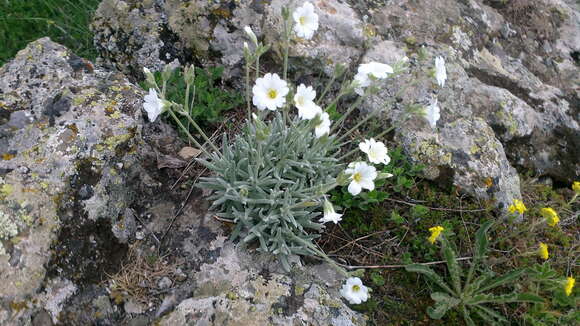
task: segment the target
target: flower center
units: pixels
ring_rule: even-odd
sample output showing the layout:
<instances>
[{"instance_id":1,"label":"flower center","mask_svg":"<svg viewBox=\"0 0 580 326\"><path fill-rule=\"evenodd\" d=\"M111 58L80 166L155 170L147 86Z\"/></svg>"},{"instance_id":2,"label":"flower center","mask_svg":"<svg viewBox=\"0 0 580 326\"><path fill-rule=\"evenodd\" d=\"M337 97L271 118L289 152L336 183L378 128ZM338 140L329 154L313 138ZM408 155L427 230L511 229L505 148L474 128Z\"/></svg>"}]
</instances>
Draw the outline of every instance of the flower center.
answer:
<instances>
[{"instance_id":1,"label":"flower center","mask_svg":"<svg viewBox=\"0 0 580 326\"><path fill-rule=\"evenodd\" d=\"M360 182L362 180L362 176L360 172L358 172L353 175L353 180L356 182Z\"/></svg>"},{"instance_id":2,"label":"flower center","mask_svg":"<svg viewBox=\"0 0 580 326\"><path fill-rule=\"evenodd\" d=\"M297 106L304 106L305 100L303 99L305 98L301 96L297 98L296 103Z\"/></svg>"},{"instance_id":3,"label":"flower center","mask_svg":"<svg viewBox=\"0 0 580 326\"><path fill-rule=\"evenodd\" d=\"M299 21L301 25L305 25L306 23L306 18L305 16L301 16L299 19Z\"/></svg>"},{"instance_id":4,"label":"flower center","mask_svg":"<svg viewBox=\"0 0 580 326\"><path fill-rule=\"evenodd\" d=\"M274 89L270 89L267 94L270 99L275 99L277 96L277 91Z\"/></svg>"},{"instance_id":5,"label":"flower center","mask_svg":"<svg viewBox=\"0 0 580 326\"><path fill-rule=\"evenodd\" d=\"M353 285L352 288L353 292L356 292L360 291L360 286L356 285Z\"/></svg>"}]
</instances>

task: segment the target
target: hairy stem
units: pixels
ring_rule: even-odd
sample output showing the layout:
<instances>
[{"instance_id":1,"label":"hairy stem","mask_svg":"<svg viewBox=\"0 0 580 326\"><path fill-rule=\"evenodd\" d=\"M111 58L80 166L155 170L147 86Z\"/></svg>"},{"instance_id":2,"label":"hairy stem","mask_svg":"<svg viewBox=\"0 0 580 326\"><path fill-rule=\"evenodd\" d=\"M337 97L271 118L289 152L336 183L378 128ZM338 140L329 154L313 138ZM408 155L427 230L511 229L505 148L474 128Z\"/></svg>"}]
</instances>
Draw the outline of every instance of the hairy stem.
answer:
<instances>
[{"instance_id":1,"label":"hairy stem","mask_svg":"<svg viewBox=\"0 0 580 326\"><path fill-rule=\"evenodd\" d=\"M188 137L192 142L209 156L210 156L210 153L191 135L189 131L183 124L176 115L173 111L171 107L168 110L169 113L179 126L186 134Z\"/></svg>"},{"instance_id":2,"label":"hairy stem","mask_svg":"<svg viewBox=\"0 0 580 326\"><path fill-rule=\"evenodd\" d=\"M246 87L245 94L247 110L248 117L247 118L249 122L251 119L251 115L250 94L250 64L251 64L248 59L246 57L245 72Z\"/></svg>"},{"instance_id":3,"label":"hairy stem","mask_svg":"<svg viewBox=\"0 0 580 326\"><path fill-rule=\"evenodd\" d=\"M340 273L345 277L349 277L349 275L346 271L345 269L340 266L323 252L317 248L314 244L299 237L292 233L288 234L296 241L304 245L310 249L311 250L318 256L326 261Z\"/></svg>"},{"instance_id":4,"label":"hairy stem","mask_svg":"<svg viewBox=\"0 0 580 326\"><path fill-rule=\"evenodd\" d=\"M189 113L187 111L185 115L188 120L200 134L205 141L210 145L215 152L219 154L220 152L216 145L211 141L199 126L191 117Z\"/></svg>"}]
</instances>

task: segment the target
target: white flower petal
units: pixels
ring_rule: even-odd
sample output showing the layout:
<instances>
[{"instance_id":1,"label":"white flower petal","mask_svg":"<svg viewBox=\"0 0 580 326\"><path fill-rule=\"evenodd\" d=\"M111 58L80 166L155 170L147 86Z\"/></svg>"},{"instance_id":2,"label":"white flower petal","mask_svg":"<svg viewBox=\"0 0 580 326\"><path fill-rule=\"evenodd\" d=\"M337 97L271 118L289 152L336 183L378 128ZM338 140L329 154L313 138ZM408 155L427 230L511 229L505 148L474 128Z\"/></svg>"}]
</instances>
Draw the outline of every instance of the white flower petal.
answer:
<instances>
[{"instance_id":1,"label":"white flower petal","mask_svg":"<svg viewBox=\"0 0 580 326\"><path fill-rule=\"evenodd\" d=\"M149 92L144 98L144 102L143 106L145 111L147 112L148 118L150 122L154 122L157 118L163 111L164 105L163 101L159 98L157 93L155 89L150 88Z\"/></svg>"},{"instance_id":2,"label":"white flower petal","mask_svg":"<svg viewBox=\"0 0 580 326\"><path fill-rule=\"evenodd\" d=\"M437 99L435 99L433 103L426 108L425 113L425 117L429 123L432 128L435 128L437 122L440 118L440 108L439 108Z\"/></svg>"},{"instance_id":3,"label":"white flower petal","mask_svg":"<svg viewBox=\"0 0 580 326\"><path fill-rule=\"evenodd\" d=\"M324 135L329 133L330 129L331 122L329 118L329 114L325 112L323 112L320 116L321 121L315 128L315 134L318 139Z\"/></svg>"},{"instance_id":4,"label":"white flower petal","mask_svg":"<svg viewBox=\"0 0 580 326\"><path fill-rule=\"evenodd\" d=\"M440 87L443 87L447 78L447 74L445 65L445 61L442 57L438 56L435 60L435 64L436 78L437 82Z\"/></svg>"},{"instance_id":5,"label":"white flower petal","mask_svg":"<svg viewBox=\"0 0 580 326\"><path fill-rule=\"evenodd\" d=\"M348 190L351 195L355 196L359 194L362 190L362 188L358 182L353 181L352 180L348 187Z\"/></svg>"},{"instance_id":6,"label":"white flower petal","mask_svg":"<svg viewBox=\"0 0 580 326\"><path fill-rule=\"evenodd\" d=\"M294 31L298 37L306 39L311 39L315 32L318 28L318 16L314 10L314 6L309 2L307 2L303 4L303 6L298 8L293 12L294 26Z\"/></svg>"},{"instance_id":7,"label":"white flower petal","mask_svg":"<svg viewBox=\"0 0 580 326\"><path fill-rule=\"evenodd\" d=\"M285 104L286 99L289 89L286 82L280 78L277 74L268 73L261 78L257 79L255 84L252 89L253 95L252 103L260 110L268 109L273 111Z\"/></svg>"}]
</instances>

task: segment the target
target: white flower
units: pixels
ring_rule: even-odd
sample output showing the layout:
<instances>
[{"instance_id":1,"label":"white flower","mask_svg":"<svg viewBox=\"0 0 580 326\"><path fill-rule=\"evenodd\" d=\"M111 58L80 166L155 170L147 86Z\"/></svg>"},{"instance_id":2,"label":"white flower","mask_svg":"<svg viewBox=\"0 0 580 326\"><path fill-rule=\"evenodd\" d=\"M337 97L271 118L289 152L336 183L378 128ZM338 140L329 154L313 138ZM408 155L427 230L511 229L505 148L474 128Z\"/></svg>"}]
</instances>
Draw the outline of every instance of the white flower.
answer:
<instances>
[{"instance_id":1,"label":"white flower","mask_svg":"<svg viewBox=\"0 0 580 326\"><path fill-rule=\"evenodd\" d=\"M286 98L285 98L289 91L286 81L282 80L277 74L268 73L263 77L257 79L255 84L253 87L253 103L260 110L268 109L274 111L279 107L281 107L285 104Z\"/></svg>"},{"instance_id":2,"label":"white flower","mask_svg":"<svg viewBox=\"0 0 580 326\"><path fill-rule=\"evenodd\" d=\"M366 140L360 143L359 146L360 150L367 154L370 162L376 164L385 164L385 165L389 164L390 160L386 146L383 142L378 142L371 138L370 140Z\"/></svg>"},{"instance_id":3,"label":"white flower","mask_svg":"<svg viewBox=\"0 0 580 326\"><path fill-rule=\"evenodd\" d=\"M319 138L326 134L330 133L330 128L331 122L329 118L329 114L325 112L321 112L323 113L319 115L320 122L316 125L315 130L315 134L317 138Z\"/></svg>"},{"instance_id":4,"label":"white flower","mask_svg":"<svg viewBox=\"0 0 580 326\"><path fill-rule=\"evenodd\" d=\"M360 278L356 277L352 277L347 279L346 283L341 287L340 294L351 304L359 304L368 300L369 295L368 294L368 287L364 286Z\"/></svg>"},{"instance_id":5,"label":"white flower","mask_svg":"<svg viewBox=\"0 0 580 326\"><path fill-rule=\"evenodd\" d=\"M374 190L374 181L377 176L377 172L374 166L370 166L364 162L352 162L345 171L351 181L348 187L348 191L354 196L358 195L362 190L363 188L371 191Z\"/></svg>"},{"instance_id":6,"label":"white flower","mask_svg":"<svg viewBox=\"0 0 580 326\"><path fill-rule=\"evenodd\" d=\"M331 222L335 222L333 223L338 224L338 222L342 220L342 218L343 214L340 214L336 213L333 207L332 203L325 199L323 206L324 216L319 221L322 223Z\"/></svg>"},{"instance_id":7,"label":"white flower","mask_svg":"<svg viewBox=\"0 0 580 326\"><path fill-rule=\"evenodd\" d=\"M357 73L354 78L357 83L357 87L355 88L355 92L360 96L364 95L364 88L369 87L373 79L383 79L387 77L389 73L394 73L393 68L389 65L376 62L371 62L366 64L361 64L358 68Z\"/></svg>"},{"instance_id":8,"label":"white flower","mask_svg":"<svg viewBox=\"0 0 580 326\"><path fill-rule=\"evenodd\" d=\"M298 114L300 118L308 120L312 119L318 114L322 114L322 109L317 105L313 102L316 96L316 91L310 86L306 87L304 84L298 85L297 91L294 97L294 103L298 110Z\"/></svg>"},{"instance_id":9,"label":"white flower","mask_svg":"<svg viewBox=\"0 0 580 326\"><path fill-rule=\"evenodd\" d=\"M308 40L311 39L314 33L318 28L318 15L314 11L314 6L309 2L305 2L302 7L298 7L293 13L293 18L295 22L294 26L294 30L297 36Z\"/></svg>"},{"instance_id":10,"label":"white flower","mask_svg":"<svg viewBox=\"0 0 580 326\"><path fill-rule=\"evenodd\" d=\"M433 103L426 108L425 113L425 117L429 123L432 128L435 128L437 122L440 118L440 108L439 108L437 99L435 99Z\"/></svg>"},{"instance_id":11,"label":"white flower","mask_svg":"<svg viewBox=\"0 0 580 326\"><path fill-rule=\"evenodd\" d=\"M443 87L447 78L447 74L445 64L445 60L441 57L440 56L435 58L435 73L438 85L441 87Z\"/></svg>"},{"instance_id":12,"label":"white flower","mask_svg":"<svg viewBox=\"0 0 580 326\"><path fill-rule=\"evenodd\" d=\"M144 97L145 102L144 102L143 106L149 118L150 122L154 122L157 118L164 110L165 104L164 106L163 100L160 99L155 89L151 88L150 87L149 94Z\"/></svg>"},{"instance_id":13,"label":"white flower","mask_svg":"<svg viewBox=\"0 0 580 326\"><path fill-rule=\"evenodd\" d=\"M245 32L251 41L257 46L258 44L257 37L253 31L250 26L245 26L244 29Z\"/></svg>"}]
</instances>

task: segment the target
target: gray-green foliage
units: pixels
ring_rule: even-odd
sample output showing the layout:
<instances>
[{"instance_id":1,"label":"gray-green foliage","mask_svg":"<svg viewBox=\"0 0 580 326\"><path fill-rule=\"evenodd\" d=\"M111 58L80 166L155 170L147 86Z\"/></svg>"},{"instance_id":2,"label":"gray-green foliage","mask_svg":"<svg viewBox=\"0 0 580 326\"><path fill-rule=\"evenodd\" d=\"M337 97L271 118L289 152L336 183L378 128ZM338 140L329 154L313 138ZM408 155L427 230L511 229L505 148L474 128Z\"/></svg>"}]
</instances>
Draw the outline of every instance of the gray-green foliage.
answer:
<instances>
[{"instance_id":1,"label":"gray-green foliage","mask_svg":"<svg viewBox=\"0 0 580 326\"><path fill-rule=\"evenodd\" d=\"M259 250L277 255L285 269L289 270L288 254L313 255L312 247L307 245L318 235L308 232L322 229L322 225L316 221L320 214L321 200L324 194L334 185L341 166L336 158L337 148L334 137L324 136L316 139L313 130L315 121L300 120L297 116L291 119L276 111L267 125L257 117L247 123L242 133L230 145L225 135L223 141L223 151L222 155L214 153L209 161L201 161L215 176L203 178L199 184L200 187L213 190L211 197L213 209L219 217L231 220L236 224L232 237L240 239L242 243L247 244L255 241L259 242Z\"/></svg>"},{"instance_id":2,"label":"gray-green foliage","mask_svg":"<svg viewBox=\"0 0 580 326\"><path fill-rule=\"evenodd\" d=\"M487 271L476 277L474 276L484 259L488 248L487 232L493 223L488 221L476 232L476 244L471 265L466 275L458 263L455 251L445 237L441 236L441 250L447 264L450 279L446 280L432 269L424 265L418 264L412 264L405 267L407 271L419 273L434 283L444 291L431 293L431 297L435 302L434 306L428 308L427 312L432 319L441 319L450 309L459 309L468 325L475 325L471 315L474 314L478 316L489 325L505 324L509 321L501 314L490 308L485 304L500 304L518 302L543 303L543 299L535 294L527 293L514 293L499 295L487 293L492 290L515 281L527 271L526 269L517 269L506 274L499 276Z\"/></svg>"}]
</instances>

